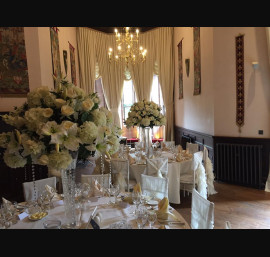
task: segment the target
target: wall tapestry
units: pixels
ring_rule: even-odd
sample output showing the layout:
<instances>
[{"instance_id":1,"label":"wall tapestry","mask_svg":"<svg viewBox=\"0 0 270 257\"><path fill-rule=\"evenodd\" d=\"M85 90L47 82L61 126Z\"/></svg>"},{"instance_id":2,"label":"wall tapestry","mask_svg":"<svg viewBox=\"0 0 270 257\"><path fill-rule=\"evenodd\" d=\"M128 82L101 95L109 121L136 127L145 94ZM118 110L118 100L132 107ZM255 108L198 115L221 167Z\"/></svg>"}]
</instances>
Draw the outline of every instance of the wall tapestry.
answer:
<instances>
[{"instance_id":1,"label":"wall tapestry","mask_svg":"<svg viewBox=\"0 0 270 257\"><path fill-rule=\"evenodd\" d=\"M71 71L71 75L72 83L75 85L77 85L76 78L76 72L75 57L75 49L69 42L70 54L70 61Z\"/></svg>"},{"instance_id":2,"label":"wall tapestry","mask_svg":"<svg viewBox=\"0 0 270 257\"><path fill-rule=\"evenodd\" d=\"M24 34L24 27L0 27L0 96L9 97L25 97L29 91L29 85L28 68L26 54Z\"/></svg>"},{"instance_id":3,"label":"wall tapestry","mask_svg":"<svg viewBox=\"0 0 270 257\"><path fill-rule=\"evenodd\" d=\"M178 61L179 77L179 99L183 99L183 68L182 51L182 44L183 38L178 45Z\"/></svg>"},{"instance_id":4,"label":"wall tapestry","mask_svg":"<svg viewBox=\"0 0 270 257\"><path fill-rule=\"evenodd\" d=\"M194 27L193 30L193 37L194 55L194 95L200 95L201 93L201 60L200 41L200 27Z\"/></svg>"},{"instance_id":5,"label":"wall tapestry","mask_svg":"<svg viewBox=\"0 0 270 257\"><path fill-rule=\"evenodd\" d=\"M237 107L236 114L236 121L237 125L239 128L239 133L241 133L241 128L244 124L244 35L240 35L236 37L236 88L236 103Z\"/></svg>"},{"instance_id":6,"label":"wall tapestry","mask_svg":"<svg viewBox=\"0 0 270 257\"><path fill-rule=\"evenodd\" d=\"M64 65L66 76L67 74L67 51L65 50L63 50L63 55Z\"/></svg>"},{"instance_id":7,"label":"wall tapestry","mask_svg":"<svg viewBox=\"0 0 270 257\"><path fill-rule=\"evenodd\" d=\"M52 60L53 71L53 75L57 78L61 78L61 70L60 57L59 42L58 33L59 29L56 27L50 27L51 46ZM56 88L56 85L57 81L54 81L54 85Z\"/></svg>"}]
</instances>

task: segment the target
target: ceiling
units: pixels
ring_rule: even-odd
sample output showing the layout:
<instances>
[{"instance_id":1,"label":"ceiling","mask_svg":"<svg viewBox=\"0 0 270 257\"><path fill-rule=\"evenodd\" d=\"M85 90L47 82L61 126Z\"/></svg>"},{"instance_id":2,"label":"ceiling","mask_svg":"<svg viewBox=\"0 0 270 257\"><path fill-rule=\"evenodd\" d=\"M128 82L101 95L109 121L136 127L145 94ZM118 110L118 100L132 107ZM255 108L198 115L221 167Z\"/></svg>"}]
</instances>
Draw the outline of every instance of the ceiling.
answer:
<instances>
[{"instance_id":1,"label":"ceiling","mask_svg":"<svg viewBox=\"0 0 270 257\"><path fill-rule=\"evenodd\" d=\"M89 28L93 29L107 33L114 33L114 29L117 28L118 28L118 29L122 27L89 27ZM135 27L133 28L138 28L140 32L145 32L150 30L154 28L157 28L155 27Z\"/></svg>"}]
</instances>

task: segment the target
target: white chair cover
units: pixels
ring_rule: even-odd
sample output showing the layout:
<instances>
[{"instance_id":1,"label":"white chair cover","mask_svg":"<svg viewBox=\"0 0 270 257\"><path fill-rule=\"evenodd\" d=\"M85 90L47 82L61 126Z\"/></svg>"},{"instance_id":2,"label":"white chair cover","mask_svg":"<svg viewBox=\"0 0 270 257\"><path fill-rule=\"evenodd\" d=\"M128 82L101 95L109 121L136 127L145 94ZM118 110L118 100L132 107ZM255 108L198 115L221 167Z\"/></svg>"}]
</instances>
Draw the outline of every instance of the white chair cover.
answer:
<instances>
[{"instance_id":1,"label":"white chair cover","mask_svg":"<svg viewBox=\"0 0 270 257\"><path fill-rule=\"evenodd\" d=\"M34 186L36 189L36 193L37 193L36 197L37 199L38 195L38 192L42 192L42 191L46 190L45 186L48 185L56 189L56 177L51 177L47 178L34 181L28 182L24 182L23 185L23 189L24 197L25 201L38 200L36 199L35 199L35 191ZM35 182L35 187L34 185Z\"/></svg>"},{"instance_id":2,"label":"white chair cover","mask_svg":"<svg viewBox=\"0 0 270 257\"><path fill-rule=\"evenodd\" d=\"M81 182L82 184L87 183L93 186L94 180L98 180L97 181L101 186L105 188L110 188L111 178L110 174L106 174L90 175L86 175L82 174L81 177Z\"/></svg>"},{"instance_id":3,"label":"white chair cover","mask_svg":"<svg viewBox=\"0 0 270 257\"><path fill-rule=\"evenodd\" d=\"M141 185L142 193L145 195L160 199L162 199L165 197L169 198L168 197L168 178L164 178L149 176L142 174L141 175Z\"/></svg>"},{"instance_id":4,"label":"white chair cover","mask_svg":"<svg viewBox=\"0 0 270 257\"><path fill-rule=\"evenodd\" d=\"M168 173L168 158L156 158L152 159L146 159L146 175L150 176L161 177L167 177Z\"/></svg>"},{"instance_id":5,"label":"white chair cover","mask_svg":"<svg viewBox=\"0 0 270 257\"><path fill-rule=\"evenodd\" d=\"M129 164L129 160L121 159L111 159L111 164L112 174L115 174L116 176L116 180L115 182L119 184L121 191L125 191L126 189L129 193L130 188L131 188L136 184L136 180L134 180L130 179L130 173Z\"/></svg>"},{"instance_id":6,"label":"white chair cover","mask_svg":"<svg viewBox=\"0 0 270 257\"><path fill-rule=\"evenodd\" d=\"M203 156L204 166L207 179L207 192L208 196L211 195L216 194L217 192L214 187L214 183L213 185L214 179L213 166L211 161L209 157L208 156L208 151L206 147L204 145Z\"/></svg>"},{"instance_id":7,"label":"white chair cover","mask_svg":"<svg viewBox=\"0 0 270 257\"><path fill-rule=\"evenodd\" d=\"M190 154L193 154L199 151L199 147L198 144L195 144L187 142L186 145L186 150L188 150Z\"/></svg>"},{"instance_id":8,"label":"white chair cover","mask_svg":"<svg viewBox=\"0 0 270 257\"><path fill-rule=\"evenodd\" d=\"M197 189L201 196L207 199L207 189L206 176L204 167L202 163L203 156L203 152L201 151L193 154L192 170L192 174L185 174L181 176L180 177L180 188L185 191L192 192L193 188L197 185Z\"/></svg>"},{"instance_id":9,"label":"white chair cover","mask_svg":"<svg viewBox=\"0 0 270 257\"><path fill-rule=\"evenodd\" d=\"M198 191L194 188L192 192L191 214L191 228L194 229L213 229L214 227L214 203L211 202L206 199L200 195Z\"/></svg>"}]
</instances>

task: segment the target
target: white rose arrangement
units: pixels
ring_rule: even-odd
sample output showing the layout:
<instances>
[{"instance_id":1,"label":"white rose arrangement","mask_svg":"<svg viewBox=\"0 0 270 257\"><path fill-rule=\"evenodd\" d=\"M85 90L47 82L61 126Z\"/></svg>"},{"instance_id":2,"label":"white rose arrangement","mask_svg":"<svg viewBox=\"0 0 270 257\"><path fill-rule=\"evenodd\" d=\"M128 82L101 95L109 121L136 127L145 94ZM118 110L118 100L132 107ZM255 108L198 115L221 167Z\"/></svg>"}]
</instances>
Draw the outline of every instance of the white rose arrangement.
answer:
<instances>
[{"instance_id":1,"label":"white rose arrangement","mask_svg":"<svg viewBox=\"0 0 270 257\"><path fill-rule=\"evenodd\" d=\"M4 122L14 127L14 131L0 134L0 147L5 148L4 157L4 161L6 165L12 168L19 168L31 163L41 165L45 165L50 168L58 170L67 168L72 161L71 152L78 152L78 161L85 160L92 155L94 151L104 152L109 156L118 151L121 132L120 128L116 127L113 123L111 112L103 107L99 108L99 99L96 93L87 94L80 88L69 82L64 78L59 81L58 88L52 91L43 86L28 93L26 102L21 107L15 107L13 112L1 116Z\"/></svg>"},{"instance_id":2,"label":"white rose arrangement","mask_svg":"<svg viewBox=\"0 0 270 257\"><path fill-rule=\"evenodd\" d=\"M127 128L133 127L136 126L144 128L147 127L161 126L166 124L166 120L165 116L161 113L161 107L154 102L153 101L149 101L143 100L144 101L137 102L132 105L128 114L128 117L125 122Z\"/></svg>"}]
</instances>

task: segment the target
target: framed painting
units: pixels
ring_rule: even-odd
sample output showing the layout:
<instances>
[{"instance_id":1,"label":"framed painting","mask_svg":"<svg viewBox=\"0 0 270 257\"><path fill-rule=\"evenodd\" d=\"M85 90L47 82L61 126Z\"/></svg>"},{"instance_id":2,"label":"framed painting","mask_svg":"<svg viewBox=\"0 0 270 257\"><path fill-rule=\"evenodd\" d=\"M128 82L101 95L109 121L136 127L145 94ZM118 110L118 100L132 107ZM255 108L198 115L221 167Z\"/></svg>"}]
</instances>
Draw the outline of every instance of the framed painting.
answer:
<instances>
[{"instance_id":1,"label":"framed painting","mask_svg":"<svg viewBox=\"0 0 270 257\"><path fill-rule=\"evenodd\" d=\"M201 58L200 39L200 27L194 27L193 30L193 34L194 58L194 95L200 95L201 93Z\"/></svg>"},{"instance_id":2,"label":"framed painting","mask_svg":"<svg viewBox=\"0 0 270 257\"><path fill-rule=\"evenodd\" d=\"M25 97L29 91L29 83L28 68L26 54L24 34L24 27L0 27L0 96L7 97Z\"/></svg>"},{"instance_id":3,"label":"framed painting","mask_svg":"<svg viewBox=\"0 0 270 257\"><path fill-rule=\"evenodd\" d=\"M58 33L59 29L56 27L50 27L51 46L52 62L53 71L53 75L57 78L61 78L61 70L60 57L59 42ZM54 87L56 87L56 81L54 81Z\"/></svg>"},{"instance_id":4,"label":"framed painting","mask_svg":"<svg viewBox=\"0 0 270 257\"><path fill-rule=\"evenodd\" d=\"M72 83L75 85L77 85L76 78L76 72L75 57L75 49L69 42L70 54L70 61L71 71L71 75Z\"/></svg>"}]
</instances>

